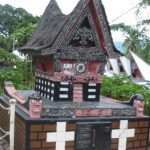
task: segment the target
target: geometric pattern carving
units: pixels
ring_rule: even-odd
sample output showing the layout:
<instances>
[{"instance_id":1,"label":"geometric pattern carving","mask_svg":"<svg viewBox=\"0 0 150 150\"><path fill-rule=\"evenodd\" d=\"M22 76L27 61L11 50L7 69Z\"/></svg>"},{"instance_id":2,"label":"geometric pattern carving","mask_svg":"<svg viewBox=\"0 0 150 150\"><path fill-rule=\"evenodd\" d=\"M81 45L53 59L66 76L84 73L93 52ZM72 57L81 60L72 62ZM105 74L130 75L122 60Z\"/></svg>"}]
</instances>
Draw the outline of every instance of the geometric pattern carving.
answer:
<instances>
[{"instance_id":1,"label":"geometric pattern carving","mask_svg":"<svg viewBox=\"0 0 150 150\"><path fill-rule=\"evenodd\" d=\"M72 83L66 82L59 82L61 83L58 82L53 83L55 84L55 88L54 91L55 89L54 97L54 101L72 101L73 95L73 88Z\"/></svg>"},{"instance_id":2,"label":"geometric pattern carving","mask_svg":"<svg viewBox=\"0 0 150 150\"><path fill-rule=\"evenodd\" d=\"M100 84L98 83L99 84L93 83L84 83L83 86L83 97L84 101L93 101L93 102L101 100L100 99Z\"/></svg>"},{"instance_id":3,"label":"geometric pattern carving","mask_svg":"<svg viewBox=\"0 0 150 150\"><path fill-rule=\"evenodd\" d=\"M40 93L41 96L46 98L50 99L51 95L51 81L47 79L39 77L36 77L35 88L35 92L36 90L39 94Z\"/></svg>"}]
</instances>

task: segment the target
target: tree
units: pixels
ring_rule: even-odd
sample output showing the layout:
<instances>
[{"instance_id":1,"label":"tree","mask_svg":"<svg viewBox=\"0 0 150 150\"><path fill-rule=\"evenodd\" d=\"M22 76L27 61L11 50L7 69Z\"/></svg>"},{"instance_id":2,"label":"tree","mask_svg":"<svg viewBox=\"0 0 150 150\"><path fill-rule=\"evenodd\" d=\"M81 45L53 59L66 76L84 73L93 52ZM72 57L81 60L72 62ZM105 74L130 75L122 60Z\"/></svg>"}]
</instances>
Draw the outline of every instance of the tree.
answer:
<instances>
[{"instance_id":1,"label":"tree","mask_svg":"<svg viewBox=\"0 0 150 150\"><path fill-rule=\"evenodd\" d=\"M140 5L141 6L150 6L150 0L141 0Z\"/></svg>"},{"instance_id":2,"label":"tree","mask_svg":"<svg viewBox=\"0 0 150 150\"><path fill-rule=\"evenodd\" d=\"M2 94L3 90L4 81L12 81L17 89L32 89L34 84L33 85L34 81L33 70L31 70L31 68L32 62L30 58L25 59L23 60L18 57L17 56L2 49L0 49L0 65L6 63L10 67L8 68L3 68L5 69L0 68L0 94ZM16 69L14 69L14 66L16 66Z\"/></svg>"},{"instance_id":3,"label":"tree","mask_svg":"<svg viewBox=\"0 0 150 150\"><path fill-rule=\"evenodd\" d=\"M21 29L16 30L13 34L14 36L17 40L17 47L22 47L20 46L26 45L24 44L28 42L26 41L28 41L35 30L37 26L37 24L31 24L31 22L28 26L20 28Z\"/></svg>"},{"instance_id":4,"label":"tree","mask_svg":"<svg viewBox=\"0 0 150 150\"><path fill-rule=\"evenodd\" d=\"M150 63L150 54L149 50L150 42L150 37L147 33L148 29L149 31L150 18L148 17L145 19L141 19L143 20L138 21L134 27L128 26L122 23L113 25L111 27L112 30L119 30L123 32L126 38L123 44L123 46L126 50L126 55L128 55L128 51L130 50L136 53L141 57L147 62ZM136 13L137 17L139 15L140 17L140 13L144 7L145 10L149 5L150 7L150 0L141 0L137 8Z\"/></svg>"},{"instance_id":5,"label":"tree","mask_svg":"<svg viewBox=\"0 0 150 150\"><path fill-rule=\"evenodd\" d=\"M117 31L119 30L122 31L125 36L126 39L125 40L123 44L123 46L126 50L126 52L127 54L129 50L134 51L132 52L137 52L138 54L139 49L140 51L142 39L145 35L144 33L144 29L141 31L140 31L136 28L129 26L126 25L122 23L119 24L115 24L111 26L111 29Z\"/></svg>"},{"instance_id":6,"label":"tree","mask_svg":"<svg viewBox=\"0 0 150 150\"><path fill-rule=\"evenodd\" d=\"M139 6L136 11L136 14L139 15L141 10L144 9L146 9L149 5L150 7L150 0L141 0L141 3L140 1ZM150 18L148 17L147 19L143 19L143 20L139 22L140 27L142 24L142 26L145 25L149 25L150 23Z\"/></svg>"},{"instance_id":7,"label":"tree","mask_svg":"<svg viewBox=\"0 0 150 150\"><path fill-rule=\"evenodd\" d=\"M16 47L21 47L25 45L30 38L34 31L37 26L37 24L31 24L31 22L28 26L20 28L21 29L18 29L12 34L6 37L2 36L0 36L0 47L6 50L11 52L13 49L13 43L16 50L18 48ZM15 40L14 44L13 41L13 40Z\"/></svg>"},{"instance_id":8,"label":"tree","mask_svg":"<svg viewBox=\"0 0 150 150\"><path fill-rule=\"evenodd\" d=\"M128 26L122 23L120 24L115 24L111 26L111 29L117 31L119 30L122 31L125 36L125 40L124 41L123 46L125 49L126 50L125 55L128 57L130 57L129 50L133 51L134 52L143 58L146 62L150 62L150 59L149 54L150 54L149 50L150 42L150 38L146 35L146 31L147 31L145 27L141 28L143 29L138 29L137 25L135 29L135 27Z\"/></svg>"},{"instance_id":9,"label":"tree","mask_svg":"<svg viewBox=\"0 0 150 150\"><path fill-rule=\"evenodd\" d=\"M13 47L13 41L14 37L18 42L15 44L15 48L23 46L28 40L32 34L36 27L37 23L39 19L39 17L35 17L30 14L25 10L22 8L13 8L12 6L8 5L3 5L5 6L0 5L0 42L0 48L2 48L9 51L12 51Z\"/></svg>"},{"instance_id":10,"label":"tree","mask_svg":"<svg viewBox=\"0 0 150 150\"><path fill-rule=\"evenodd\" d=\"M39 18L40 17L35 17L30 14L25 10L22 8L15 8L10 5L6 4L7 5L0 5L0 21L1 19L0 24L0 35L7 36L11 35L14 31L20 28L28 26L28 24L32 23L35 24L36 24Z\"/></svg>"},{"instance_id":11,"label":"tree","mask_svg":"<svg viewBox=\"0 0 150 150\"><path fill-rule=\"evenodd\" d=\"M150 48L149 50L150 46L150 40L146 40L145 44L143 44L143 48L140 52L140 54L139 54L141 58L145 60L149 65L150 63ZM144 42L144 41L143 40L143 42Z\"/></svg>"}]
</instances>

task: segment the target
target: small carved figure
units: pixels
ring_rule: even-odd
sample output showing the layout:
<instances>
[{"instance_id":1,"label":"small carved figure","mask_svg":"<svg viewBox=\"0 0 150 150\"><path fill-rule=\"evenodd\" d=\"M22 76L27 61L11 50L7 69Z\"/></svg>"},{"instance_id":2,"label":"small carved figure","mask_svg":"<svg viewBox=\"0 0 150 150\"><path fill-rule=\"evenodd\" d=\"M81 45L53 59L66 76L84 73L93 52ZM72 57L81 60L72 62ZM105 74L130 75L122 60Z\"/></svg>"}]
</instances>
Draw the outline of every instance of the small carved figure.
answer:
<instances>
[{"instance_id":1,"label":"small carved figure","mask_svg":"<svg viewBox=\"0 0 150 150\"><path fill-rule=\"evenodd\" d=\"M143 95L139 94L136 94L132 96L129 103L131 106L132 104L135 109L136 107L136 116L141 117L143 116L144 110L144 106L145 102L144 104L144 99Z\"/></svg>"},{"instance_id":2,"label":"small carved figure","mask_svg":"<svg viewBox=\"0 0 150 150\"><path fill-rule=\"evenodd\" d=\"M35 92L30 95L32 96L29 96L28 100L29 98L29 114L31 118L36 118L37 119L41 117L42 104L42 100L40 94L36 92Z\"/></svg>"}]
</instances>

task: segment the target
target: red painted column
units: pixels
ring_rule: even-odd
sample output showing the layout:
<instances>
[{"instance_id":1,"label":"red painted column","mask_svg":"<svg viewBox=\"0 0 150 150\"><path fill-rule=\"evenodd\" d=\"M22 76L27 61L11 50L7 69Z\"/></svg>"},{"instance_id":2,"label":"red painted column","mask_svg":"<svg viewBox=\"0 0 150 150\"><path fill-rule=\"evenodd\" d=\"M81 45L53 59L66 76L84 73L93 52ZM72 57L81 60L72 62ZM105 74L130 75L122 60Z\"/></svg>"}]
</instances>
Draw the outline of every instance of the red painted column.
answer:
<instances>
[{"instance_id":1,"label":"red painted column","mask_svg":"<svg viewBox=\"0 0 150 150\"><path fill-rule=\"evenodd\" d=\"M81 84L74 84L73 91L73 102L79 102L77 103L83 102L83 85Z\"/></svg>"}]
</instances>

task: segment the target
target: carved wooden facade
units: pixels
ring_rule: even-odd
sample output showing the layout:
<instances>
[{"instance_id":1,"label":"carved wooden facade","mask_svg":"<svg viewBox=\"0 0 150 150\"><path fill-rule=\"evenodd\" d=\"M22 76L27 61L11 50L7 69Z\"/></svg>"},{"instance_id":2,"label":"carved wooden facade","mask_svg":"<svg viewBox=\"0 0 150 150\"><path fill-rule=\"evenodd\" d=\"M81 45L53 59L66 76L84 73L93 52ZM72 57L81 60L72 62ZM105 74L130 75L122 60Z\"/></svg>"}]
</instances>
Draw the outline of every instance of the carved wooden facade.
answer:
<instances>
[{"instance_id":1,"label":"carved wooden facade","mask_svg":"<svg viewBox=\"0 0 150 150\"><path fill-rule=\"evenodd\" d=\"M106 63L109 57L117 57L118 54L113 44L104 8L100 0L81 0L75 8L72 13L66 16L61 12L55 0L51 0L51 1L42 17L38 27L32 38L25 47L21 48L23 52L32 54L34 56L34 60L36 71L36 81L35 90L41 93L42 96L48 98L53 101L59 101L63 100L68 101L73 101L77 102L76 99L80 102L87 101L99 101L100 89L100 85L102 81L104 69Z\"/></svg>"}]
</instances>

